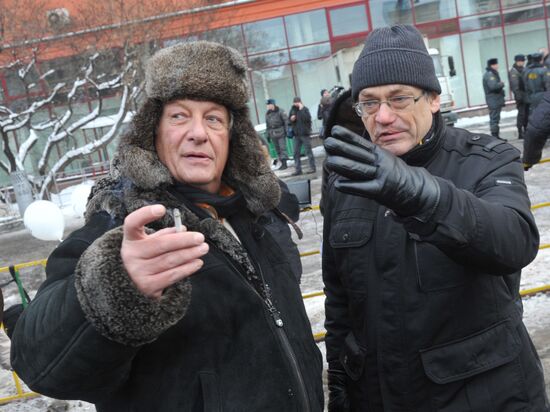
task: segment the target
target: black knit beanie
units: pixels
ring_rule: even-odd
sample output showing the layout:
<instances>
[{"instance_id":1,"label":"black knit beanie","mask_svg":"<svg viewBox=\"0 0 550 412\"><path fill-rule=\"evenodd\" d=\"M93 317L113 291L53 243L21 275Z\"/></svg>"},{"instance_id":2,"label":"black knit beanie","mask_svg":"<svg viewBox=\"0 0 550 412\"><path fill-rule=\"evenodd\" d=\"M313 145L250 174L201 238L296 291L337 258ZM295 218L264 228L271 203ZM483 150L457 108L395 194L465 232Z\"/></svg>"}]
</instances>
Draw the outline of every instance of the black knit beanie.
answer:
<instances>
[{"instance_id":1,"label":"black knit beanie","mask_svg":"<svg viewBox=\"0 0 550 412\"><path fill-rule=\"evenodd\" d=\"M436 76L432 59L427 50L420 32L411 25L397 25L390 27L386 27L373 30L367 37L362 51L354 65L351 79L353 99L356 101L361 90L365 88L391 84L401 84L413 86L440 94L442 89Z\"/></svg>"}]
</instances>

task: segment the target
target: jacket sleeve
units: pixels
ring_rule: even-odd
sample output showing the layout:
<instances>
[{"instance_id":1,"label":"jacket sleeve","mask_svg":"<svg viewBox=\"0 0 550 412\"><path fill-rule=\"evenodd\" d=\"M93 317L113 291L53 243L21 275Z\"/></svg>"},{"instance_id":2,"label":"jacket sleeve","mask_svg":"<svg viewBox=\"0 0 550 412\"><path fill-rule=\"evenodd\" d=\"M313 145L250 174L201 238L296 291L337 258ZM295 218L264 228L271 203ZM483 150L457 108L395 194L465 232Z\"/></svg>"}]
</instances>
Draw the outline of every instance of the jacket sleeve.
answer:
<instances>
[{"instance_id":1,"label":"jacket sleeve","mask_svg":"<svg viewBox=\"0 0 550 412\"><path fill-rule=\"evenodd\" d=\"M514 95L515 100L519 102L523 101L523 92L521 89L521 84L522 80L521 78L521 74L514 70L511 70L509 76L510 88Z\"/></svg>"},{"instance_id":2,"label":"jacket sleeve","mask_svg":"<svg viewBox=\"0 0 550 412\"><path fill-rule=\"evenodd\" d=\"M523 163L531 165L538 163L542 156L542 151L550 133L550 90L544 94L543 99L530 116L524 140Z\"/></svg>"},{"instance_id":3,"label":"jacket sleeve","mask_svg":"<svg viewBox=\"0 0 550 412\"><path fill-rule=\"evenodd\" d=\"M421 241L430 242L460 264L465 264L472 269L495 275L505 275L517 272L533 260L537 254L539 242L538 230L530 210L530 203L523 175L523 168L519 158L519 152L511 146L500 153L491 152L494 156L486 158L471 170L480 176L475 187L468 190L457 188L451 181L437 177L441 190L440 202L430 222L420 223L413 218L403 219L406 229L411 233L415 233ZM463 167L463 173L469 172Z\"/></svg>"},{"instance_id":4,"label":"jacket sleeve","mask_svg":"<svg viewBox=\"0 0 550 412\"><path fill-rule=\"evenodd\" d=\"M312 119L311 114L308 108L306 107L304 107L305 112L304 115L304 121L307 126L308 129L311 129L312 123Z\"/></svg>"},{"instance_id":5,"label":"jacket sleeve","mask_svg":"<svg viewBox=\"0 0 550 412\"><path fill-rule=\"evenodd\" d=\"M13 335L12 358L13 367L31 389L48 396L64 399L80 399L95 403L107 397L125 383L129 376L134 358L142 346L155 339L168 327L183 316L179 310L177 314L171 314L173 304L178 305L189 299L190 286L180 285L167 293L174 299L178 293L182 296L176 303L151 300L140 294L126 274L120 261L121 226L104 232L112 226L109 214L102 212L93 216L85 227L75 232L56 249L48 259L47 278L34 299L17 321Z\"/></svg>"},{"instance_id":6,"label":"jacket sleeve","mask_svg":"<svg viewBox=\"0 0 550 412\"><path fill-rule=\"evenodd\" d=\"M351 322L349 318L348 303L348 296L335 263L334 254L330 244L330 235L332 223L331 218L331 208L330 204L331 194L335 189L333 184L336 176L333 174L329 177L326 189L327 193L323 193L323 199L325 199L325 207L323 227L322 264L322 273L326 298L325 301L325 320L326 336L325 340L327 357L327 361L331 368L342 368L333 365L339 365L339 357L344 345L345 338L351 330Z\"/></svg>"}]
</instances>

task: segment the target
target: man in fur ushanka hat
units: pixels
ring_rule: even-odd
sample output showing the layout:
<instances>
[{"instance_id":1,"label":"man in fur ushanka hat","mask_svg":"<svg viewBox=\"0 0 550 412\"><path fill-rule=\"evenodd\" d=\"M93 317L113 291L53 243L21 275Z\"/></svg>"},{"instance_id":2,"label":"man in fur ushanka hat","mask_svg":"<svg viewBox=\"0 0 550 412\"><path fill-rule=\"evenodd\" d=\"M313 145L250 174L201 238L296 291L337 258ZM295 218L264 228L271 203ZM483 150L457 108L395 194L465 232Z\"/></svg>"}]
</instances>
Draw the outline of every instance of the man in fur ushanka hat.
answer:
<instances>
[{"instance_id":1,"label":"man in fur ushanka hat","mask_svg":"<svg viewBox=\"0 0 550 412\"><path fill-rule=\"evenodd\" d=\"M302 301L294 261L298 253L285 220L288 214L277 209L286 188L271 171L249 118L245 59L235 50L212 42L195 42L164 48L150 59L146 72L146 101L133 118L130 130L122 137L110 176L97 182L88 201L85 226L75 232L50 255L47 268L48 279L17 323L14 333L13 367L32 389L55 398L80 399L95 403L98 411L194 411L198 410L295 411L322 411L321 360ZM250 387L261 389L251 394Z\"/></svg>"}]
</instances>

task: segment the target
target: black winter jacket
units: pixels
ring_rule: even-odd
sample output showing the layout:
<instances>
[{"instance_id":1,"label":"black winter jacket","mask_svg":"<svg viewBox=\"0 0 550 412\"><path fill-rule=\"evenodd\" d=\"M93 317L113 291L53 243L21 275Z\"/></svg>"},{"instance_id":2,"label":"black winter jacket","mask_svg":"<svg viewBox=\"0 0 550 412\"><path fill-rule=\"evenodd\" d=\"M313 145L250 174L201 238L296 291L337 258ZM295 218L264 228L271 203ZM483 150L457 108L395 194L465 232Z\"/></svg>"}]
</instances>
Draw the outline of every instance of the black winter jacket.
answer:
<instances>
[{"instance_id":1,"label":"black winter jacket","mask_svg":"<svg viewBox=\"0 0 550 412\"><path fill-rule=\"evenodd\" d=\"M99 412L149 411L269 411L320 412L323 408L321 355L314 341L295 272L289 256L298 254L287 226L274 211L281 199L281 188L263 153L247 111L234 111L230 155L223 173L223 181L242 195L243 201L227 219L239 237L238 241L221 221L210 216L190 201L188 192L183 191L156 154L152 129L156 123L145 104L132 120L132 126L122 138L110 175L96 182L87 205L85 226L71 235L50 256L46 270L47 279L17 322L13 333L12 364L19 375L33 390L55 398L84 400L95 403ZM120 254L123 232L121 224L128 214L144 206L161 203L170 211L146 227L149 232L175 226L172 209L179 208L186 229L203 233L210 248L199 271L167 288L160 299L150 299L139 292L126 272Z\"/></svg>"},{"instance_id":2,"label":"black winter jacket","mask_svg":"<svg viewBox=\"0 0 550 412\"><path fill-rule=\"evenodd\" d=\"M525 86L523 76L524 67L514 64L509 72L509 78L510 88L514 96L516 103L521 104L526 104L526 97Z\"/></svg>"},{"instance_id":3,"label":"black winter jacket","mask_svg":"<svg viewBox=\"0 0 550 412\"><path fill-rule=\"evenodd\" d=\"M544 92L544 94L540 103L529 117L529 120L524 140L523 164L531 165L538 163L541 159L542 155L542 151L547 140L550 135L550 91Z\"/></svg>"},{"instance_id":4,"label":"black winter jacket","mask_svg":"<svg viewBox=\"0 0 550 412\"><path fill-rule=\"evenodd\" d=\"M301 110L294 106L293 105L289 113L289 119L294 115L296 116L294 121L290 121L295 136L310 136L312 129L312 120L311 115L308 108L304 106Z\"/></svg>"},{"instance_id":5,"label":"black winter jacket","mask_svg":"<svg viewBox=\"0 0 550 412\"><path fill-rule=\"evenodd\" d=\"M323 400L320 378L322 365L320 354L312 338L312 333L296 279L291 270L288 259L263 225L253 225L260 253L255 260L271 290L273 303L285 325L279 328L261 298L247 282L236 264L210 242L210 251L203 259L205 263L202 269L191 277L192 299L184 317L153 340L135 346L122 344L103 337L85 317L75 292L74 271L85 251L101 245L101 236L116 236L120 228L107 231L118 224L104 211L93 216L87 225L74 233L57 248L49 258L47 268L48 278L31 305L18 321L15 333L13 362L19 374L32 389L49 396L66 399L80 399L95 403L98 411L269 411L304 411L307 403L310 411L321 411ZM37 355L31 361L28 355L31 351Z\"/></svg>"},{"instance_id":6,"label":"black winter jacket","mask_svg":"<svg viewBox=\"0 0 550 412\"><path fill-rule=\"evenodd\" d=\"M330 176L324 213L323 272L326 296L326 344L329 369L346 370L348 394L353 411L384 412L488 411L509 412L523 410L533 412L546 411L544 382L538 357L522 322L522 305L519 293L520 270L536 256L539 241L538 232L531 212L518 151L506 143L485 135L473 134L461 129L447 128L440 122L436 137L402 157L410 165L424 167L438 178L441 188L441 200L432 221L423 224L413 218L398 219L386 208L369 199L341 193L334 186L337 175Z\"/></svg>"},{"instance_id":7,"label":"black winter jacket","mask_svg":"<svg viewBox=\"0 0 550 412\"><path fill-rule=\"evenodd\" d=\"M501 82L499 73L497 71L490 68L487 68L482 80L487 106L491 109L496 109L504 106L505 102L504 84L505 83Z\"/></svg>"}]
</instances>

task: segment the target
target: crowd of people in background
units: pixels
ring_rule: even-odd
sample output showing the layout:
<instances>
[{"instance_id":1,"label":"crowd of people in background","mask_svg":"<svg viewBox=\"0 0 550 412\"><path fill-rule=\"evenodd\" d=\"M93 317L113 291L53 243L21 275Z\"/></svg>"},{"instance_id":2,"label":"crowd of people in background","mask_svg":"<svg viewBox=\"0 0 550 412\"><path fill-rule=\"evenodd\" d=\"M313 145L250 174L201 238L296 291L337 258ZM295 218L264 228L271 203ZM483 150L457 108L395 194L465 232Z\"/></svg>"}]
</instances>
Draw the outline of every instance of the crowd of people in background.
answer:
<instances>
[{"instance_id":1,"label":"crowd of people in background","mask_svg":"<svg viewBox=\"0 0 550 412\"><path fill-rule=\"evenodd\" d=\"M542 100L544 93L550 89L550 61L548 49L542 48L537 52L525 55L521 54L514 55L514 62L508 73L510 88L516 104L517 112L516 124L518 139L524 139L527 129L530 114L533 113ZM489 113L490 129L491 135L500 138L499 132L500 114L505 104L505 86L499 75L497 58L492 58L487 61L486 71L483 77L483 86Z\"/></svg>"},{"instance_id":2,"label":"crowd of people in background","mask_svg":"<svg viewBox=\"0 0 550 412\"><path fill-rule=\"evenodd\" d=\"M276 100L272 98L267 99L266 103L267 109L265 116L267 142L260 136L265 146L271 142L278 158L274 159L274 164L280 164L277 170L284 170L288 169L289 150L291 150L287 145L287 139L293 139L293 147L292 152L295 170L291 176L298 176L304 174L301 165L302 150L308 159L309 169L304 173L309 174L316 173L315 159L313 154L311 141L313 132L312 117L309 108L305 106L300 97L295 96L288 114L276 104ZM328 119L334 98L343 88L335 86L332 90L324 89L320 92L321 96L317 110L317 118L321 123L318 135L322 137L325 131L325 126Z\"/></svg>"}]
</instances>

